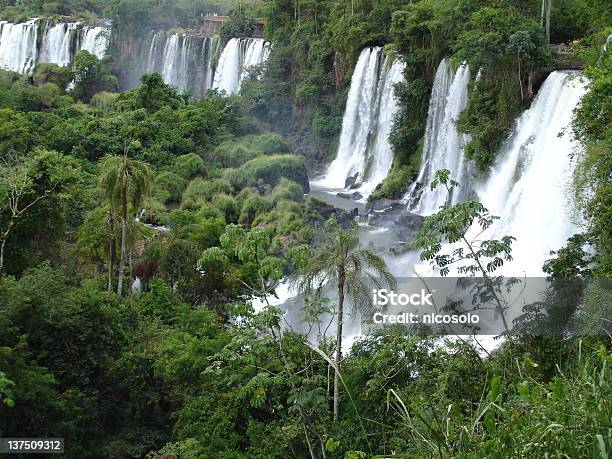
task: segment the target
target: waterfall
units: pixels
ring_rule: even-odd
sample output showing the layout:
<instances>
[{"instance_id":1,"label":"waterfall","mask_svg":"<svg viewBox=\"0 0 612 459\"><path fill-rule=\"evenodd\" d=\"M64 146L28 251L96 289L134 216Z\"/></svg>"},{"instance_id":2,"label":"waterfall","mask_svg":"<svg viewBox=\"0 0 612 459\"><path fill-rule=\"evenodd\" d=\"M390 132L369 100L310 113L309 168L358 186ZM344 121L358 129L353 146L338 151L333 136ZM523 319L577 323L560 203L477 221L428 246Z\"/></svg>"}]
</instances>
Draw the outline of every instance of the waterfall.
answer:
<instances>
[{"instance_id":1,"label":"waterfall","mask_svg":"<svg viewBox=\"0 0 612 459\"><path fill-rule=\"evenodd\" d=\"M232 38L228 42L222 52L214 75L213 88L231 94L239 92L242 80L247 74L246 70L250 67L264 63L268 58L270 50L270 44L263 39L253 38Z\"/></svg>"},{"instance_id":2,"label":"waterfall","mask_svg":"<svg viewBox=\"0 0 612 459\"><path fill-rule=\"evenodd\" d=\"M343 189L348 185L360 194L361 199L366 198L387 175L392 165L393 153L388 138L393 118L398 109L393 93L394 85L402 80L403 63L385 56L380 47L365 48L360 55L352 78L343 119L340 140L336 159L330 164L324 176L312 183L323 187L333 189Z\"/></svg>"},{"instance_id":3,"label":"waterfall","mask_svg":"<svg viewBox=\"0 0 612 459\"><path fill-rule=\"evenodd\" d=\"M109 46L109 40L110 26L85 26L82 30L79 50L85 50L99 59L104 57Z\"/></svg>"},{"instance_id":4,"label":"waterfall","mask_svg":"<svg viewBox=\"0 0 612 459\"><path fill-rule=\"evenodd\" d=\"M555 71L544 82L530 108L519 118L516 128L505 146L486 183L476 189L479 198L492 214L501 217L491 228L487 238L500 238L506 234L516 237L512 253L514 261L509 264L507 273L517 274L525 272L528 277L542 275L542 264L550 257L549 252L563 246L568 238L580 230L571 211L572 204L568 196L571 192L573 170L572 155L581 145L572 139L571 126L573 111L587 90L585 80L579 73Z\"/></svg>"},{"instance_id":5,"label":"waterfall","mask_svg":"<svg viewBox=\"0 0 612 459\"><path fill-rule=\"evenodd\" d=\"M24 23L16 24L0 21L0 68L26 74L31 73L37 63L52 63L62 66L69 66L78 50L85 49L100 59L104 57L109 44L110 25L98 26L89 26L76 22L65 22L55 23L47 21L39 37L40 20L34 19Z\"/></svg>"},{"instance_id":6,"label":"waterfall","mask_svg":"<svg viewBox=\"0 0 612 459\"><path fill-rule=\"evenodd\" d=\"M470 77L469 68L463 63L454 73L446 60L442 60L438 67L435 77L431 96L423 148L422 162L418 178L411 186L405 197L404 201L411 212L422 215L429 215L437 211L440 206L444 204L447 198L446 190L441 188L431 191L429 186L438 170L447 169L451 171L451 177L462 185L461 190L467 189L466 176L468 167L464 160L463 149L468 137L459 133L455 126L455 122L459 115L466 107ZM458 202L462 196L457 193L452 197L452 202Z\"/></svg>"},{"instance_id":7,"label":"waterfall","mask_svg":"<svg viewBox=\"0 0 612 459\"><path fill-rule=\"evenodd\" d=\"M0 68L20 73L29 73L33 71L38 54L37 51L38 31L39 21L35 19L17 25L4 21L0 21Z\"/></svg>"},{"instance_id":8,"label":"waterfall","mask_svg":"<svg viewBox=\"0 0 612 459\"><path fill-rule=\"evenodd\" d=\"M131 56L123 56L124 60L122 67L126 68L126 72L121 74L122 89L130 89L136 87L140 84L140 78L143 74L156 72L161 74L166 83L176 87L180 92L188 91L195 97L203 97L207 90L211 88L212 80L211 62L214 43L212 39L201 35L181 34L172 34L168 35L164 32L156 32L140 43L137 49L133 50Z\"/></svg>"},{"instance_id":9,"label":"waterfall","mask_svg":"<svg viewBox=\"0 0 612 459\"><path fill-rule=\"evenodd\" d=\"M59 23L53 26L47 24L43 33L41 50L38 62L43 63L53 63L64 67L69 65L73 58L77 36L78 23Z\"/></svg>"}]
</instances>

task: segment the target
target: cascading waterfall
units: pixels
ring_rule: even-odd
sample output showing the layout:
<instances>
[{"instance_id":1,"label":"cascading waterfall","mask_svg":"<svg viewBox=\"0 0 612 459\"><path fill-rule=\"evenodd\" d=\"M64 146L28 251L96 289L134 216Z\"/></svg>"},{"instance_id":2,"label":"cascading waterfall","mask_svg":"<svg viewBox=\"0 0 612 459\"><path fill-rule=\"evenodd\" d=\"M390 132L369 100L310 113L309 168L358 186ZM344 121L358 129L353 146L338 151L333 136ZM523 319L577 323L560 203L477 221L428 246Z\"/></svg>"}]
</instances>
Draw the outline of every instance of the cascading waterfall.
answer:
<instances>
[{"instance_id":1,"label":"cascading waterfall","mask_svg":"<svg viewBox=\"0 0 612 459\"><path fill-rule=\"evenodd\" d=\"M29 73L33 71L38 55L37 47L39 22L36 18L24 23L14 24L4 21L0 21L0 68L20 73Z\"/></svg>"},{"instance_id":2,"label":"cascading waterfall","mask_svg":"<svg viewBox=\"0 0 612 459\"><path fill-rule=\"evenodd\" d=\"M361 195L360 199L365 199L387 175L392 166L393 154L388 138L393 118L398 108L393 94L394 85L402 80L404 64L384 55L380 47L365 48L360 55L352 78L343 120L337 156L329 166L324 176L313 182L317 186L332 189L345 189L347 185Z\"/></svg>"},{"instance_id":3,"label":"cascading waterfall","mask_svg":"<svg viewBox=\"0 0 612 459\"><path fill-rule=\"evenodd\" d=\"M104 57L108 47L110 26L90 26L75 22L64 22L56 23L49 21L42 27L39 19L34 19L25 23L15 24L0 21L0 68L26 74L31 73L37 63L52 63L61 66L68 66L79 50L86 50L100 59ZM39 44L39 29L41 30Z\"/></svg>"},{"instance_id":4,"label":"cascading waterfall","mask_svg":"<svg viewBox=\"0 0 612 459\"><path fill-rule=\"evenodd\" d=\"M136 87L140 84L140 78L143 74L156 72L161 74L166 83L175 87L180 91L189 91L195 97L202 97L212 84L212 76L211 61L213 53L214 41L210 38L201 35L181 34L173 34L167 35L164 31L151 34L149 39L144 41L130 58L130 62L124 62L123 67L127 67L127 72L122 75L122 89L128 89Z\"/></svg>"},{"instance_id":5,"label":"cascading waterfall","mask_svg":"<svg viewBox=\"0 0 612 459\"><path fill-rule=\"evenodd\" d=\"M77 35L78 23L60 23L53 25L48 23L43 34L42 41L42 46L38 62L43 63L53 63L62 66L68 66L72 61L77 39Z\"/></svg>"},{"instance_id":6,"label":"cascading waterfall","mask_svg":"<svg viewBox=\"0 0 612 459\"><path fill-rule=\"evenodd\" d=\"M519 119L516 127L486 182L476 190L480 200L490 212L501 217L488 231L487 238L500 238L506 234L516 237L512 253L514 260L505 267L505 274L525 274L530 277L542 275L542 265L550 256L549 252L563 246L568 238L579 231L580 217L572 214L571 209L570 191L574 166L571 155L582 146L571 137L571 125L573 112L587 90L585 78L575 72L554 71L544 82L530 108Z\"/></svg>"},{"instance_id":7,"label":"cascading waterfall","mask_svg":"<svg viewBox=\"0 0 612 459\"><path fill-rule=\"evenodd\" d=\"M109 46L109 42L110 26L85 26L82 30L79 48L81 50L85 50L99 59L103 59Z\"/></svg>"},{"instance_id":8,"label":"cascading waterfall","mask_svg":"<svg viewBox=\"0 0 612 459\"><path fill-rule=\"evenodd\" d=\"M466 65L462 65L454 72L446 60L442 60L437 69L431 96L425 135L421 168L417 179L411 186L405 197L404 201L411 212L422 215L429 215L437 211L439 207L445 203L447 198L446 190L439 188L433 191L429 189L429 184L434 180L435 174L438 170L447 169L451 171L452 178L462 184L461 191L467 190L466 179L468 166L464 160L463 147L469 138L458 132L455 126L455 122L459 115L466 108L470 75L469 69ZM452 199L453 203L459 201L463 196L456 192Z\"/></svg>"},{"instance_id":9,"label":"cascading waterfall","mask_svg":"<svg viewBox=\"0 0 612 459\"><path fill-rule=\"evenodd\" d=\"M212 87L230 94L234 94L240 91L241 83L242 79L247 75L247 69L253 66L263 64L268 58L270 51L270 44L263 39L255 38L232 38L227 43L220 56L218 64L215 73Z\"/></svg>"}]
</instances>

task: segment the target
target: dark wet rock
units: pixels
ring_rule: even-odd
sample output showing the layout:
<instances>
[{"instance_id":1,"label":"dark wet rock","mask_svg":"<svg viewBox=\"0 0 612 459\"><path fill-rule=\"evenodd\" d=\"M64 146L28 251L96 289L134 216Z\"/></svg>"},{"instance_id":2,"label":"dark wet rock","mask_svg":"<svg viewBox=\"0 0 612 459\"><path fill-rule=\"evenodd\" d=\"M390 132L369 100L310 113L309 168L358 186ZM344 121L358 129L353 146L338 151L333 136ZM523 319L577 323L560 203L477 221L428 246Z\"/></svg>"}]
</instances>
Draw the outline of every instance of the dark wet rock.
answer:
<instances>
[{"instance_id":1,"label":"dark wet rock","mask_svg":"<svg viewBox=\"0 0 612 459\"><path fill-rule=\"evenodd\" d=\"M373 212L381 212L399 208L403 208L404 206L400 200L389 199L385 198L382 198L377 200L369 202L367 206L367 210Z\"/></svg>"},{"instance_id":2,"label":"dark wet rock","mask_svg":"<svg viewBox=\"0 0 612 459\"><path fill-rule=\"evenodd\" d=\"M358 192L355 192L351 194L351 199L355 200L359 200L363 198L363 196L362 194Z\"/></svg>"},{"instance_id":3,"label":"dark wet rock","mask_svg":"<svg viewBox=\"0 0 612 459\"><path fill-rule=\"evenodd\" d=\"M345 182L345 188L348 189L349 189L355 185L359 177L359 173L358 172L353 175L354 176L347 177L346 181Z\"/></svg>"},{"instance_id":4,"label":"dark wet rock","mask_svg":"<svg viewBox=\"0 0 612 459\"><path fill-rule=\"evenodd\" d=\"M358 208L347 210L337 208L311 196L307 202L307 211L306 213L308 221L312 223L323 223L334 215L335 215L338 222L344 226L351 224L359 214Z\"/></svg>"}]
</instances>

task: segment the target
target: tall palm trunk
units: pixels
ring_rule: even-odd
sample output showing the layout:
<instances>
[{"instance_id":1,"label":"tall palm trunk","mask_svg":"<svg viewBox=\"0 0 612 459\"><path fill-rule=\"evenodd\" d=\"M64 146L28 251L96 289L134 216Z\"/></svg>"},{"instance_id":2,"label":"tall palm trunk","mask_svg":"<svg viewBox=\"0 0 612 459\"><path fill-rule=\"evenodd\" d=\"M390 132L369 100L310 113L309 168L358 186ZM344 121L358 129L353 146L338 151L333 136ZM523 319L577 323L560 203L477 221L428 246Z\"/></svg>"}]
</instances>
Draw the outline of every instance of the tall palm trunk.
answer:
<instances>
[{"instance_id":1,"label":"tall palm trunk","mask_svg":"<svg viewBox=\"0 0 612 459\"><path fill-rule=\"evenodd\" d=\"M110 230L111 238L109 244L109 256L108 279L108 290L112 292L113 280L114 265L115 253L115 248L116 240L115 242L114 223L114 216L111 210L109 224L110 222Z\"/></svg>"},{"instance_id":2,"label":"tall palm trunk","mask_svg":"<svg viewBox=\"0 0 612 459\"><path fill-rule=\"evenodd\" d=\"M122 211L122 222L121 243L120 262L119 271L118 288L117 292L118 296L122 296L123 286L123 280L125 268L126 254L126 248L127 226L127 203L125 199Z\"/></svg>"},{"instance_id":3,"label":"tall palm trunk","mask_svg":"<svg viewBox=\"0 0 612 459\"><path fill-rule=\"evenodd\" d=\"M338 311L336 335L336 345L337 345L335 362L338 370L334 373L334 388L333 411L333 415L334 421L338 420L339 414L339 380L340 378L339 369L342 353L342 341L343 319L344 290L345 278L345 274L343 270L340 270L338 278Z\"/></svg>"}]
</instances>

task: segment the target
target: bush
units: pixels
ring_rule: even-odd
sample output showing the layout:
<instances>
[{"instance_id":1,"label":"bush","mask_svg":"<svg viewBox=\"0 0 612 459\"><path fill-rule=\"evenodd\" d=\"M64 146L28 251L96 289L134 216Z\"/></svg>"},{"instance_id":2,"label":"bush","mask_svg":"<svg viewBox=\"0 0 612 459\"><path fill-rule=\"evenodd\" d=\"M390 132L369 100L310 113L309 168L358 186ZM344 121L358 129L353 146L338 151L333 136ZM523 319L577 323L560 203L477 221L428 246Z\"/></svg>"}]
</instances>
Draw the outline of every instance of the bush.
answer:
<instances>
[{"instance_id":1,"label":"bush","mask_svg":"<svg viewBox=\"0 0 612 459\"><path fill-rule=\"evenodd\" d=\"M285 178L281 178L279 183L272 192L272 203L276 206L279 202L283 200L292 201L302 201L304 196L303 190L301 186L294 182Z\"/></svg>"},{"instance_id":2,"label":"bush","mask_svg":"<svg viewBox=\"0 0 612 459\"><path fill-rule=\"evenodd\" d=\"M308 192L309 188L308 177L304 159L305 158L293 155L275 155L271 156L257 158L247 163L240 168L246 172L257 180L261 180L265 183L274 186L278 184L283 177L291 180L301 185L304 192Z\"/></svg>"},{"instance_id":3,"label":"bush","mask_svg":"<svg viewBox=\"0 0 612 459\"><path fill-rule=\"evenodd\" d=\"M36 66L34 73L32 77L35 84L39 86L45 83L53 83L59 87L64 92L73 78L72 72L69 67L61 67L56 64L43 63Z\"/></svg>"},{"instance_id":4,"label":"bush","mask_svg":"<svg viewBox=\"0 0 612 459\"><path fill-rule=\"evenodd\" d=\"M272 209L272 203L267 199L253 192L243 203L239 218L239 224L251 225L255 220L258 215L268 212Z\"/></svg>"},{"instance_id":5,"label":"bush","mask_svg":"<svg viewBox=\"0 0 612 459\"><path fill-rule=\"evenodd\" d=\"M201 178L196 178L189 183L186 190L183 195L182 206L184 208L196 206L203 201L208 201L212 199L214 195L222 193L223 194L231 194L233 190L229 182L221 179L206 181Z\"/></svg>"},{"instance_id":6,"label":"bush","mask_svg":"<svg viewBox=\"0 0 612 459\"><path fill-rule=\"evenodd\" d=\"M285 153L291 152L289 146L285 143L283 139L280 135L273 133L267 133L260 135L247 138L247 140L252 141L255 147L264 154Z\"/></svg>"},{"instance_id":7,"label":"bush","mask_svg":"<svg viewBox=\"0 0 612 459\"><path fill-rule=\"evenodd\" d=\"M217 194L212 200L212 205L224 213L226 223L234 223L238 221L239 213L238 206L235 199L231 196L224 194Z\"/></svg>"},{"instance_id":8,"label":"bush","mask_svg":"<svg viewBox=\"0 0 612 459\"><path fill-rule=\"evenodd\" d=\"M90 102L92 106L97 108L106 113L108 113L112 111L114 101L116 100L119 95L118 93L114 93L102 91L103 92L96 93L92 98Z\"/></svg>"},{"instance_id":9,"label":"bush","mask_svg":"<svg viewBox=\"0 0 612 459\"><path fill-rule=\"evenodd\" d=\"M249 173L242 169L226 169L223 174L223 179L227 181L231 184L233 188L237 190L241 190L255 183L254 177Z\"/></svg>"},{"instance_id":10,"label":"bush","mask_svg":"<svg viewBox=\"0 0 612 459\"><path fill-rule=\"evenodd\" d=\"M154 187L154 194L158 199L164 203L173 202L180 202L182 196L187 186L187 181L178 175L171 172L162 172L156 176Z\"/></svg>"},{"instance_id":11,"label":"bush","mask_svg":"<svg viewBox=\"0 0 612 459\"><path fill-rule=\"evenodd\" d=\"M214 161L221 163L222 167L232 168L239 167L249 161L261 155L260 151L253 148L252 144L246 145L245 144L233 141L229 141L223 143L216 148L214 154Z\"/></svg>"},{"instance_id":12,"label":"bush","mask_svg":"<svg viewBox=\"0 0 612 459\"><path fill-rule=\"evenodd\" d=\"M174 172L185 179L190 180L198 176L206 176L206 168L203 159L195 153L188 154L177 157L174 162Z\"/></svg>"}]
</instances>

